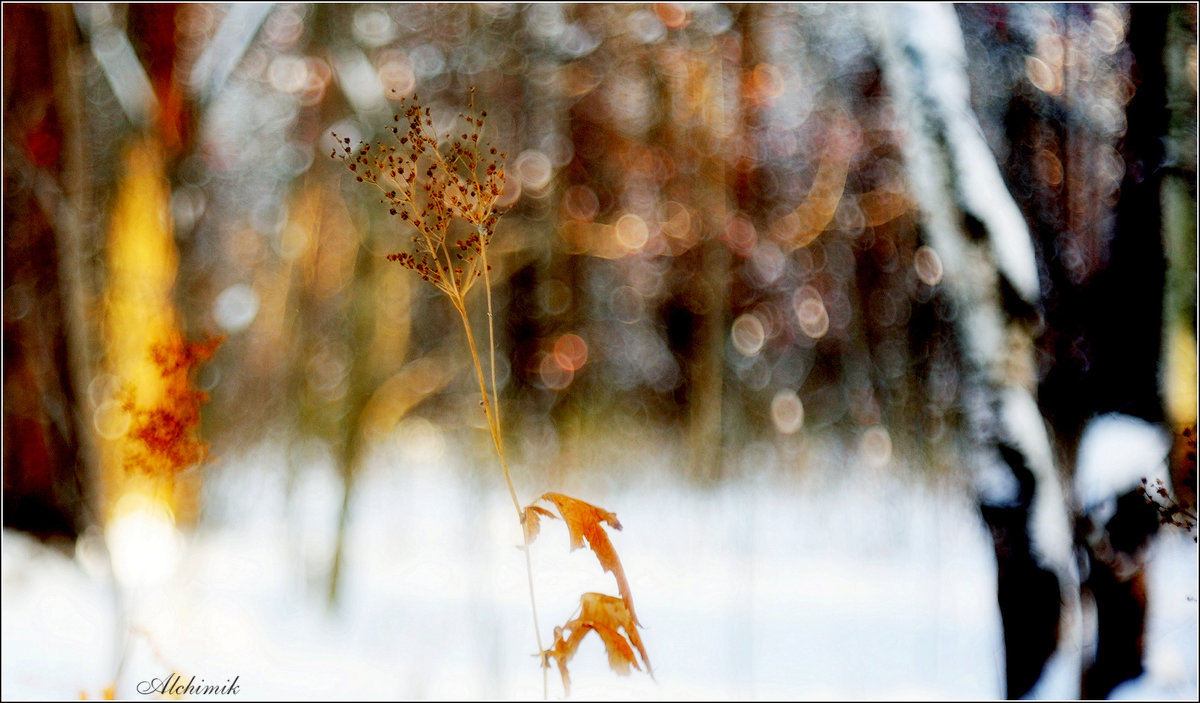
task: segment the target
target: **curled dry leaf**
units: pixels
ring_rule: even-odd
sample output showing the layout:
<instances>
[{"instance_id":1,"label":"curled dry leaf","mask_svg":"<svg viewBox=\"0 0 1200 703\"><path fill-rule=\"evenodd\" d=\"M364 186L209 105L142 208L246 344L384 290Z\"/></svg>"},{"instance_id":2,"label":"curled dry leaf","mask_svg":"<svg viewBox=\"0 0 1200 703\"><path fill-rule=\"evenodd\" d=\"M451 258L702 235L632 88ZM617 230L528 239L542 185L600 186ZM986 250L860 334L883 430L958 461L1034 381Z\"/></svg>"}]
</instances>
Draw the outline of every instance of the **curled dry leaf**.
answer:
<instances>
[{"instance_id":1,"label":"curled dry leaf","mask_svg":"<svg viewBox=\"0 0 1200 703\"><path fill-rule=\"evenodd\" d=\"M602 638L608 654L610 667L620 675L630 675L630 664L640 672L641 668L637 663L633 649L623 636L616 631L597 623L591 623L580 627L593 629Z\"/></svg>"},{"instance_id":2,"label":"curled dry leaf","mask_svg":"<svg viewBox=\"0 0 1200 703\"><path fill-rule=\"evenodd\" d=\"M621 598L597 593L585 593L580 597L580 615L556 630L553 647L542 654L547 667L550 658L554 658L561 674L565 691L569 694L570 684L567 665L586 633L594 630L605 644L611 668L619 674L628 674L630 665L642 670L634 652L635 647L648 674L654 675L638 630L640 626L633 607L631 591L621 563L602 523L619 530L622 526L614 513L563 494L547 492L538 499L553 503L568 527L572 550L582 547L585 541L596 555L604 570L614 574ZM532 534L536 537L538 512L531 506L525 509L524 518L528 545L530 538L530 516L533 520ZM542 509L541 514L550 514Z\"/></svg>"},{"instance_id":3,"label":"curled dry leaf","mask_svg":"<svg viewBox=\"0 0 1200 703\"><path fill-rule=\"evenodd\" d=\"M639 625L623 599L603 594L590 592L581 595L581 613L578 620L595 625L598 633L605 638L605 633L600 627L617 634L618 629L623 630L630 643L637 648L648 673L653 674L644 645L637 630ZM610 664L613 658L613 649L609 647ZM628 656L632 660L632 650ZM629 673L626 667L625 673Z\"/></svg>"},{"instance_id":4,"label":"curled dry leaf","mask_svg":"<svg viewBox=\"0 0 1200 703\"><path fill-rule=\"evenodd\" d=\"M553 503L569 528L572 551L581 547L585 539L605 570L612 572L617 581L619 591L635 625L639 624L632 601L631 590L617 553L601 523L605 522L615 529L623 529L615 514L580 500L558 493L546 492L539 499Z\"/></svg>"},{"instance_id":5,"label":"curled dry leaf","mask_svg":"<svg viewBox=\"0 0 1200 703\"><path fill-rule=\"evenodd\" d=\"M530 505L524 508L521 519L523 527L525 543L527 545L531 544L536 538L540 530L540 515L546 516L552 519L558 519L555 515L549 511L539 506Z\"/></svg>"},{"instance_id":6,"label":"curled dry leaf","mask_svg":"<svg viewBox=\"0 0 1200 703\"><path fill-rule=\"evenodd\" d=\"M555 628L554 646L543 654L546 659L555 658L566 693L570 693L570 680L567 664L574 655L585 635L594 630L604 643L608 655L610 668L621 675L629 675L631 665L641 671L632 646L636 646L649 672L650 666L631 616L622 599L597 593L586 593L581 596L580 615L562 626ZM619 631L624 630L625 636Z\"/></svg>"},{"instance_id":7,"label":"curled dry leaf","mask_svg":"<svg viewBox=\"0 0 1200 703\"><path fill-rule=\"evenodd\" d=\"M582 637L582 633L577 637L573 636L569 639L563 638L564 628L556 626L554 632L555 638L552 648L543 652L543 668L548 668L550 658L554 659L559 670L565 693L569 696L571 683L567 663L574 654Z\"/></svg>"}]
</instances>

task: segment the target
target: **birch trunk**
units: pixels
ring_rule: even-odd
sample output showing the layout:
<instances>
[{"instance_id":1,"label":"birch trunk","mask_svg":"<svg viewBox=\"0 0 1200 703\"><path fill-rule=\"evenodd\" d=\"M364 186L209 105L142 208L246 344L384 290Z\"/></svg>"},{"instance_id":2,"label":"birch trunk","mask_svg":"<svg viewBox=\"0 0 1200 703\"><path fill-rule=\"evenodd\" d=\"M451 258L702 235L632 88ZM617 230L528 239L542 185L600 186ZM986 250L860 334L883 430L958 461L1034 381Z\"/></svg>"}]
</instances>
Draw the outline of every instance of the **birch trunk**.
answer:
<instances>
[{"instance_id":1,"label":"birch trunk","mask_svg":"<svg viewBox=\"0 0 1200 703\"><path fill-rule=\"evenodd\" d=\"M1034 247L1025 220L1007 189L971 106L962 33L952 6L929 3L868 7L887 85L904 123L906 168L922 214L925 243L935 251L943 265L942 293L951 304L964 373L963 394L968 445L965 453L982 513L993 533L998 566L998 598L1005 635L1007 696L1042 695L1071 698L1078 696L1080 651L1078 577L1073 555L1073 530L1060 473L1055 467L1050 437L1037 405L1034 345L1040 291Z\"/></svg>"}]
</instances>

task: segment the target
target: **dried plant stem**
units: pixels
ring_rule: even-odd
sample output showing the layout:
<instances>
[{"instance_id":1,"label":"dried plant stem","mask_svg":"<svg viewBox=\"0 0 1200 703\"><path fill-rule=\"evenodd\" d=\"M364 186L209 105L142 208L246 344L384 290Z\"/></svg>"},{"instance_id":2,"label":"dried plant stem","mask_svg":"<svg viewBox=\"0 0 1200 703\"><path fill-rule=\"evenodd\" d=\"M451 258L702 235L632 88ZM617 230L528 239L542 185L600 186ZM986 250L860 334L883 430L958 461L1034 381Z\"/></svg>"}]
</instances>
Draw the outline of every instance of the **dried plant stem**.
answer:
<instances>
[{"instance_id":1,"label":"dried plant stem","mask_svg":"<svg viewBox=\"0 0 1200 703\"><path fill-rule=\"evenodd\" d=\"M492 403L486 389L486 383L473 334L471 330L467 313L459 298L454 303L464 327L480 390L483 408L508 489L518 516L522 514L520 502L516 494L504 453L498 425L493 414Z\"/></svg>"},{"instance_id":2,"label":"dried plant stem","mask_svg":"<svg viewBox=\"0 0 1200 703\"><path fill-rule=\"evenodd\" d=\"M497 430L496 434L498 451L503 455L503 438L498 430L501 426L500 413L500 407L498 399L498 388L496 380L496 373L494 329L494 320L492 304L489 266L487 262L487 247L483 246L480 254L484 279L488 326L489 359L492 391L494 420ZM483 228L479 228L481 238L487 235ZM518 510L520 513L520 507L518 503Z\"/></svg>"},{"instance_id":3,"label":"dried plant stem","mask_svg":"<svg viewBox=\"0 0 1200 703\"><path fill-rule=\"evenodd\" d=\"M534 627L543 673L543 694L548 698L548 662L540 631L524 511L516 493L504 450L496 374L496 351L493 311L486 251L496 224L496 202L503 190L505 153L489 147L485 156L479 153L479 138L487 112L481 112L479 117L460 115L471 128L457 140L448 135L445 155L427 107L423 111L414 94L412 105L393 117L397 125L389 128L401 147L363 144L356 150L350 147L351 139L331 135L338 141L330 156L341 160L360 182L371 184L381 192L390 214L410 224L418 233L412 237L415 253L399 252L387 257L412 270L447 296L461 319L479 387L482 406L507 487L526 539L523 543ZM479 279L485 282L487 309L489 374L485 375L464 299ZM460 220L475 227L475 233L464 239L450 240L451 220ZM487 390L489 375L492 389Z\"/></svg>"},{"instance_id":4,"label":"dried plant stem","mask_svg":"<svg viewBox=\"0 0 1200 703\"><path fill-rule=\"evenodd\" d=\"M491 292L490 275L490 267L487 261L487 247L482 247L481 252L481 266L483 274L487 309L489 344L489 357L493 404L493 415L496 427L497 445L502 455L503 439L499 431L500 425L500 409L496 376L494 327L494 319ZM545 650L540 634L541 630L538 619L531 556L528 543L522 547L526 563L528 585L535 632L539 654ZM541 666L543 676L543 688L544 698L548 698L548 663ZM481 236L486 233L480 229Z\"/></svg>"},{"instance_id":5,"label":"dried plant stem","mask_svg":"<svg viewBox=\"0 0 1200 703\"><path fill-rule=\"evenodd\" d=\"M462 295L456 289L450 298L462 321L478 382L485 415L508 489L520 521L523 517L523 512L513 484L504 451L499 422L499 407L495 376L495 354L494 333L490 289L490 279L487 275L486 258L484 261L485 289L487 293L490 372L492 384L492 397L487 391L484 373ZM537 610L531 555L527 544L520 547L525 556L527 577L534 628L539 655L545 651L543 644ZM548 667L544 660L542 665L544 698L548 698Z\"/></svg>"},{"instance_id":6,"label":"dried plant stem","mask_svg":"<svg viewBox=\"0 0 1200 703\"><path fill-rule=\"evenodd\" d=\"M548 700L548 678L549 664L543 653L545 650L540 633L541 632L537 614L537 610L533 579L532 564L529 545L525 544L521 548L525 556L528 584L535 632L543 676L543 698Z\"/></svg>"}]
</instances>

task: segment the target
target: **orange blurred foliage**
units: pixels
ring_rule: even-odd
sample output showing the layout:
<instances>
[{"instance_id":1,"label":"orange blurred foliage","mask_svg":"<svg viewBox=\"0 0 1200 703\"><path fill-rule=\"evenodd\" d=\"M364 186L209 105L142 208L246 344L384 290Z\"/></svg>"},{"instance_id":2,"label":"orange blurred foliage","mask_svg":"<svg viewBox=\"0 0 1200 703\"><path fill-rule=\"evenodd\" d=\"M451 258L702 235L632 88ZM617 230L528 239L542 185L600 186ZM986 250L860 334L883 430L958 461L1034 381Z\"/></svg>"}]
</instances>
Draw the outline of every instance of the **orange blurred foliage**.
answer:
<instances>
[{"instance_id":1,"label":"orange blurred foliage","mask_svg":"<svg viewBox=\"0 0 1200 703\"><path fill-rule=\"evenodd\" d=\"M163 380L164 391L158 405L148 408L136 408L134 388L125 389L123 407L131 416L129 435L133 442L125 457L125 471L138 471L151 476L170 478L182 470L202 464L207 458L209 446L198 438L201 405L208 400L208 394L194 387L191 376L194 369L211 358L217 349L225 340L224 336L213 337L201 342L187 342L177 333L172 333L168 341L152 346L151 357Z\"/></svg>"}]
</instances>

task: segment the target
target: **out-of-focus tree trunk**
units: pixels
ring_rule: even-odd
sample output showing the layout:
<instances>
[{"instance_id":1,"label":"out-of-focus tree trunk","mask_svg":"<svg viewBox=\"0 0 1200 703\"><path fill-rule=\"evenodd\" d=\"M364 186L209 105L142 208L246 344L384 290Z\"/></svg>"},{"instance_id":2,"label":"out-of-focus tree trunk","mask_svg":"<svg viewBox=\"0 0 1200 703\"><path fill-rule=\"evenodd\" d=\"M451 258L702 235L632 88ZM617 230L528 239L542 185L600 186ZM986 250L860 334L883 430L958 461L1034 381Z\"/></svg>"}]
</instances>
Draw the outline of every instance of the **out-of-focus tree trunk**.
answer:
<instances>
[{"instance_id":1,"label":"out-of-focus tree trunk","mask_svg":"<svg viewBox=\"0 0 1200 703\"><path fill-rule=\"evenodd\" d=\"M728 142L728 127L737 116L727 114L725 56L714 49L705 58L703 64L692 64L704 72L695 79L701 81L704 98L701 102L707 109L706 117L698 126L693 142L700 144L701 162L695 186L695 204L702 228L698 252L698 274L692 278L693 289L690 294L699 313L695 320L693 356L686 370L689 391L688 444L688 465L692 475L709 480L718 479L722 475L723 413L725 372L724 353L728 326L731 255L723 239L729 213L729 184L727 179L724 147Z\"/></svg>"},{"instance_id":2,"label":"out-of-focus tree trunk","mask_svg":"<svg viewBox=\"0 0 1200 703\"><path fill-rule=\"evenodd\" d=\"M72 539L95 519L93 490L98 472L92 417L86 391L93 375L95 355L87 313L92 296L85 269L83 238L88 235L89 188L85 128L78 64L78 35L69 4L46 6L5 6L5 265L4 269L5 309L5 525L27 530L44 537L58 535ZM18 220L9 219L19 213L33 213ZM10 55L7 50L20 46L23 50Z\"/></svg>"},{"instance_id":3,"label":"out-of-focus tree trunk","mask_svg":"<svg viewBox=\"0 0 1200 703\"><path fill-rule=\"evenodd\" d=\"M1133 60L1134 93L1125 110L1127 127L1122 150L1125 164L1108 267L1097 276L1090 304L1095 318L1088 340L1095 351L1095 375L1091 382L1103 389L1096 412L1117 411L1157 423L1164 421L1163 392L1173 393L1170 382L1172 367L1162 368L1161 330L1171 331L1170 314L1164 314L1166 264L1163 244L1172 237L1162 213L1167 161L1166 147L1170 120L1164 53L1171 6L1164 4L1131 5L1127 41ZM1094 659L1084 670L1082 694L1087 698L1107 698L1117 685L1142 674L1147 605L1143 548L1158 526L1157 511L1129 486L1118 500L1115 514L1097 526L1099 535L1085 541L1088 566L1083 586L1094 602L1097 634ZM1194 391L1194 373L1187 386ZM1146 462L1157 462L1162 457L1148 457Z\"/></svg>"},{"instance_id":4,"label":"out-of-focus tree trunk","mask_svg":"<svg viewBox=\"0 0 1200 703\"><path fill-rule=\"evenodd\" d=\"M1007 696L1016 697L1031 693L1039 682L1057 681L1065 690L1052 693L1071 697L1077 694L1079 616L1078 580L1072 548L1072 529L1047 430L1035 400L1034 330L1029 321L1039 302L1039 282L1032 241L1022 215L1007 190L971 106L962 33L952 7L939 5L897 5L878 10L874 18L884 73L899 114L907 116L906 165L923 216L925 237L944 265L942 288L953 308L964 376L962 401L967 408L967 458L982 512L993 533L999 573L998 598L1005 636Z\"/></svg>"},{"instance_id":5,"label":"out-of-focus tree trunk","mask_svg":"<svg viewBox=\"0 0 1200 703\"><path fill-rule=\"evenodd\" d=\"M345 549L346 534L354 485L360 471L367 438L363 437L362 416L376 383L369 367L370 357L365 353L351 354L349 362L347 399L339 429L338 446L335 450L342 479L342 492L334 551L329 578L328 603L336 603ZM347 340L351 349L369 350L373 336L376 308L374 304L376 257L365 243L358 248L352 281L350 285Z\"/></svg>"},{"instance_id":6,"label":"out-of-focus tree trunk","mask_svg":"<svg viewBox=\"0 0 1200 703\"><path fill-rule=\"evenodd\" d=\"M1163 358L1160 382L1168 421L1174 434L1171 468L1176 498L1181 504L1194 506L1196 502L1197 360L1197 322L1196 149L1197 88L1195 66L1197 7L1193 4L1171 5L1163 52L1166 103L1170 111L1167 158L1160 187L1166 267L1163 325Z\"/></svg>"},{"instance_id":7,"label":"out-of-focus tree trunk","mask_svg":"<svg viewBox=\"0 0 1200 703\"><path fill-rule=\"evenodd\" d=\"M1163 457L1152 441L1137 464L1077 462L1085 430L1098 415L1121 412L1158 425L1175 405L1183 418L1195 418L1195 350L1187 330L1194 330L1194 306L1172 302L1171 283L1164 289L1164 239L1168 263L1175 256L1185 296L1194 300L1195 189L1170 196L1171 174L1194 173L1194 83L1185 79L1172 96L1167 87L1172 69L1186 65L1185 31L1176 36L1174 49L1167 29L1172 11L1167 5L1138 5L1125 17L1110 6L1067 5L1053 12L1022 7L963 11L990 36L1009 36L1008 27L1034 27L1032 35L991 43L989 68L1006 77L1003 106L1008 178L1041 248L1044 279L1042 351L1044 360L1038 401L1053 431L1062 464L1072 472L1079 552L1084 559L1084 615L1095 623L1096 639L1084 642L1083 696L1102 699L1122 682L1141 674L1145 620L1144 546L1156 530L1159 516L1135 490ZM1062 46L1075 60L1064 63L1059 81L1029 78L1029 67L1043 58L1029 55L1027 45ZM1172 150L1168 126L1170 111L1190 134ZM1110 46L1095 43L1096 27L1114 27L1123 43ZM1123 110L1124 121L1096 120L1095 114ZM1185 420L1173 422L1179 440L1185 440ZM1054 20L1039 26L1039 17Z\"/></svg>"},{"instance_id":8,"label":"out-of-focus tree trunk","mask_svg":"<svg viewBox=\"0 0 1200 703\"><path fill-rule=\"evenodd\" d=\"M83 469L85 506L94 505L93 492L98 471L98 456L90 413L83 393L95 375L96 353L88 311L93 303L92 287L85 272L83 239L89 234L86 224L91 211L84 117L84 98L78 70L78 34L70 7L64 4L51 6L54 56L51 61L56 101L63 125L63 212L56 230L59 248L59 268L64 306L64 329L68 350L67 361L71 382L79 396L71 412L79 441L80 462Z\"/></svg>"}]
</instances>

